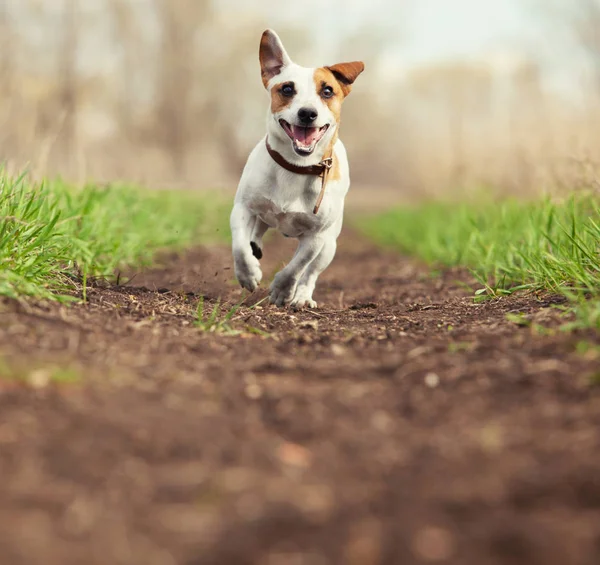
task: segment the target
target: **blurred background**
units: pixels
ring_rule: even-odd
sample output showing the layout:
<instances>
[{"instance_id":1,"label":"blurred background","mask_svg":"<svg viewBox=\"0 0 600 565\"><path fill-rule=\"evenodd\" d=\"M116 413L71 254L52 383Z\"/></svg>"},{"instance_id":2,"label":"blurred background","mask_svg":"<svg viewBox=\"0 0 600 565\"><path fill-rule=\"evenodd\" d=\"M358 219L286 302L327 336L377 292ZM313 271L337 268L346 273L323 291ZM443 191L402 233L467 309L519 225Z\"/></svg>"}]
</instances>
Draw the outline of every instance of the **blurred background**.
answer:
<instances>
[{"instance_id":1,"label":"blurred background","mask_svg":"<svg viewBox=\"0 0 600 565\"><path fill-rule=\"evenodd\" d=\"M407 199L458 194L478 190L523 195L581 187L599 187L600 113L600 0L395 0L274 2L259 0L0 0L0 159L13 171L27 167L36 175L60 175L72 181L125 179L155 187L234 188L249 150L263 134L267 99L260 80L257 51L260 35L267 26L277 29L294 61L309 67L361 58L367 71L360 77L343 113L342 135L350 154L355 190L385 189Z\"/></svg>"}]
</instances>

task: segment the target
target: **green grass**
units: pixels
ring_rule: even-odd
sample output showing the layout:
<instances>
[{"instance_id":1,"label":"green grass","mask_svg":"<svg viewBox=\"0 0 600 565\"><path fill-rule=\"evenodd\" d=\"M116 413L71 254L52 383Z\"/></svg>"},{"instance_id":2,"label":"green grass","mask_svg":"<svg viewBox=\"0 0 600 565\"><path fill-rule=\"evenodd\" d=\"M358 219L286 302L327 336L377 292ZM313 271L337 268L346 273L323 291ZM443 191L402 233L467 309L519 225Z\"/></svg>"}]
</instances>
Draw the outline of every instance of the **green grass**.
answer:
<instances>
[{"instance_id":1,"label":"green grass","mask_svg":"<svg viewBox=\"0 0 600 565\"><path fill-rule=\"evenodd\" d=\"M240 333L230 325L230 321L239 309L244 298L239 303L232 306L224 313L221 312L221 301L219 300L216 302L212 310L208 312L205 307L204 297L200 297L196 312L195 326L204 332L211 333L217 333L231 335L235 335Z\"/></svg>"},{"instance_id":2,"label":"green grass","mask_svg":"<svg viewBox=\"0 0 600 565\"><path fill-rule=\"evenodd\" d=\"M246 299L244 294L240 301L230 306L222 304L220 299L216 301L212 309L207 309L205 303L204 297L200 297L196 311L196 318L194 325L202 332L219 334L233 336L245 333L258 335L265 338L270 336L269 333L261 329L243 323L243 330L232 326L232 322L236 321L236 316ZM246 312L254 309L266 301L268 297L265 297L254 304L245 308Z\"/></svg>"},{"instance_id":3,"label":"green grass","mask_svg":"<svg viewBox=\"0 0 600 565\"><path fill-rule=\"evenodd\" d=\"M0 295L15 297L26 295L40 298L61 299L74 288L74 280L84 282L90 277L112 277L117 269L126 265L148 264L159 250L167 248L180 248L193 243L227 239L229 232L227 225L229 204L215 194L165 191L152 191L121 185L103 187L91 185L77 190L60 181L50 181L32 185L25 177L11 178L0 171Z\"/></svg>"},{"instance_id":4,"label":"green grass","mask_svg":"<svg viewBox=\"0 0 600 565\"><path fill-rule=\"evenodd\" d=\"M477 291L477 296L501 296L519 290L544 290L564 295L569 299L569 311L576 313L571 329L588 327L600 328L600 199L591 195L577 194L561 202L547 200L536 202L512 201L452 204L448 203L430 203L411 208L394 209L382 215L359 222L364 232L376 241L422 259L434 266L464 266L470 268L483 287Z\"/></svg>"}]
</instances>

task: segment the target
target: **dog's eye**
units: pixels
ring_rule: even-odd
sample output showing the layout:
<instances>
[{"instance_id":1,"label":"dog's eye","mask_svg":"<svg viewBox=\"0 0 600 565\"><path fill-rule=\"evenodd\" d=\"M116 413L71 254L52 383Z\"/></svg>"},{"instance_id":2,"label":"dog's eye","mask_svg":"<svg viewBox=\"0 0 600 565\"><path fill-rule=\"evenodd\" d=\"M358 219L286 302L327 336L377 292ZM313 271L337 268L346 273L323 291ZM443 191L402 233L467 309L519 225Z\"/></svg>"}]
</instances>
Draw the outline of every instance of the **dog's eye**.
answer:
<instances>
[{"instance_id":1,"label":"dog's eye","mask_svg":"<svg viewBox=\"0 0 600 565\"><path fill-rule=\"evenodd\" d=\"M289 97L293 96L295 92L293 84L286 84L282 86L281 91L281 92L284 96Z\"/></svg>"},{"instance_id":2,"label":"dog's eye","mask_svg":"<svg viewBox=\"0 0 600 565\"><path fill-rule=\"evenodd\" d=\"M324 98L331 98L334 94L332 87L328 86L326 86L322 89L321 94Z\"/></svg>"}]
</instances>

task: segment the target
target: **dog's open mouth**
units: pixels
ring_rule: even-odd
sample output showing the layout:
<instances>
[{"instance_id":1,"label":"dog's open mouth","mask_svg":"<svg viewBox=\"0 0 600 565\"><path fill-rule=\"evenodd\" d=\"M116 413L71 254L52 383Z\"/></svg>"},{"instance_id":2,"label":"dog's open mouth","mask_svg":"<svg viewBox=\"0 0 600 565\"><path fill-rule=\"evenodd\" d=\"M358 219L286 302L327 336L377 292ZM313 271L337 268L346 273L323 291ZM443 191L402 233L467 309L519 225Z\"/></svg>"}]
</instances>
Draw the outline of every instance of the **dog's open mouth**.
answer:
<instances>
[{"instance_id":1,"label":"dog's open mouth","mask_svg":"<svg viewBox=\"0 0 600 565\"><path fill-rule=\"evenodd\" d=\"M295 152L300 155L308 155L312 153L316 145L326 132L330 124L320 127L308 127L296 125L291 125L283 119L278 121L286 133L292 141Z\"/></svg>"}]
</instances>

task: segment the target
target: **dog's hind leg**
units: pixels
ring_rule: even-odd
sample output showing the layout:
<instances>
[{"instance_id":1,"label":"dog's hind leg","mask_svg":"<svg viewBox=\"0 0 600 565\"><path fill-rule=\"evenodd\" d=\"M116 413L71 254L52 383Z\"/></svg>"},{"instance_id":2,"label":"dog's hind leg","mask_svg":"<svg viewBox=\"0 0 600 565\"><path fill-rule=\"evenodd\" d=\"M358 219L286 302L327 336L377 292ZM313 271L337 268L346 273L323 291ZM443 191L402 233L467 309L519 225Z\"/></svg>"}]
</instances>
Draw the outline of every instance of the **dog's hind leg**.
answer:
<instances>
[{"instance_id":1,"label":"dog's hind leg","mask_svg":"<svg viewBox=\"0 0 600 565\"><path fill-rule=\"evenodd\" d=\"M297 285L305 271L320 253L327 238L322 234L312 235L298 237L299 244L293 257L289 263L279 272L275 276L270 286L270 302L278 306L284 306L289 304L293 299Z\"/></svg>"},{"instance_id":2,"label":"dog's hind leg","mask_svg":"<svg viewBox=\"0 0 600 565\"><path fill-rule=\"evenodd\" d=\"M296 288L294 296L290 304L294 308L301 308L306 306L310 308L316 308L317 304L312 297L319 275L329 266L335 255L337 246L336 239L332 239L326 241L319 255L312 261L303 274Z\"/></svg>"},{"instance_id":3,"label":"dog's hind leg","mask_svg":"<svg viewBox=\"0 0 600 565\"><path fill-rule=\"evenodd\" d=\"M250 244L254 257L260 260L263 255L262 246L262 239L264 235L269 228L269 226L259 218L257 216L252 230L252 234L250 240Z\"/></svg>"},{"instance_id":4,"label":"dog's hind leg","mask_svg":"<svg viewBox=\"0 0 600 565\"><path fill-rule=\"evenodd\" d=\"M270 287L270 302L280 306L289 304L297 308L306 305L316 308L316 304L312 299L312 294L318 277L325 268L331 263L336 251L336 241L342 226L342 216L334 225L324 232L305 237L299 238L300 243L296 252L289 264L276 275Z\"/></svg>"}]
</instances>

